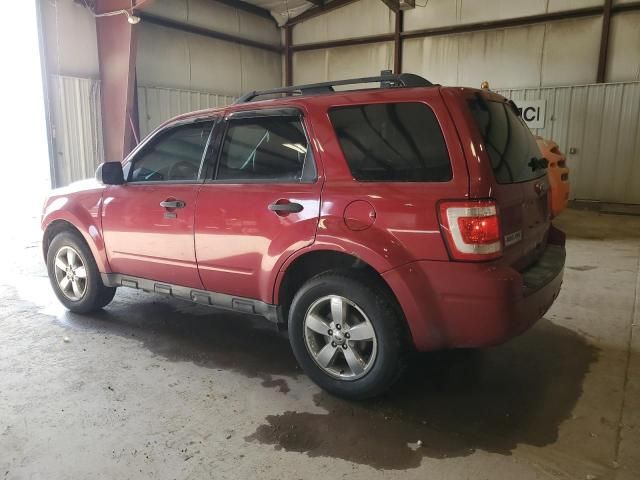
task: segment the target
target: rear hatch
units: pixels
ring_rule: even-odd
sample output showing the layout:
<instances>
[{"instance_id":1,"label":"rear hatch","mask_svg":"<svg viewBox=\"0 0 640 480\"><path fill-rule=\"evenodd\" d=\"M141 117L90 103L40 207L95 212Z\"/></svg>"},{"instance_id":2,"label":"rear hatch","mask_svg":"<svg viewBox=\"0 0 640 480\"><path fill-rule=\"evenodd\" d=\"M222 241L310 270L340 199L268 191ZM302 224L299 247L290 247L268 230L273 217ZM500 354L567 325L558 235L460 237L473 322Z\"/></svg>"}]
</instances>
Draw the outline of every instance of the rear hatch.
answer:
<instances>
[{"instance_id":1,"label":"rear hatch","mask_svg":"<svg viewBox=\"0 0 640 480\"><path fill-rule=\"evenodd\" d=\"M546 172L546 163L541 154L534 136L519 116L515 104L491 92L470 90L464 98L476 128L479 142L476 162L469 162L470 179L483 185L470 185L471 194L495 199L498 207L503 237L504 251L502 261L521 271L536 261L545 250L550 223L549 200L549 185Z\"/></svg>"}]
</instances>

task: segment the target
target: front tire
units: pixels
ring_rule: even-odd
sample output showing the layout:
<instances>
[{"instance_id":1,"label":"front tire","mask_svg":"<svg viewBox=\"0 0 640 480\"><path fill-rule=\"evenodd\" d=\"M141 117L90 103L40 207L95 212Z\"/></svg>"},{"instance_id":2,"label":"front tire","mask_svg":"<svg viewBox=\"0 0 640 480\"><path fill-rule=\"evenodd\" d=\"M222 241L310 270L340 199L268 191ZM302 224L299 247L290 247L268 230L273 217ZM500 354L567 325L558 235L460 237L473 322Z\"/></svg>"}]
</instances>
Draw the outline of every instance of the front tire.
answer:
<instances>
[{"instance_id":1,"label":"front tire","mask_svg":"<svg viewBox=\"0 0 640 480\"><path fill-rule=\"evenodd\" d=\"M79 313L89 313L100 309L110 303L116 293L116 288L103 286L98 268L91 252L84 240L76 233L67 231L58 234L52 240L47 253L47 265L48 275L55 294L63 305L72 312Z\"/></svg>"},{"instance_id":2,"label":"front tire","mask_svg":"<svg viewBox=\"0 0 640 480\"><path fill-rule=\"evenodd\" d=\"M386 290L376 281L372 281L350 272L328 272L312 278L302 286L293 299L288 322L290 343L297 360L307 375L318 385L332 394L347 399L358 400L376 396L386 391L397 381L404 369L408 351L403 319Z\"/></svg>"}]
</instances>

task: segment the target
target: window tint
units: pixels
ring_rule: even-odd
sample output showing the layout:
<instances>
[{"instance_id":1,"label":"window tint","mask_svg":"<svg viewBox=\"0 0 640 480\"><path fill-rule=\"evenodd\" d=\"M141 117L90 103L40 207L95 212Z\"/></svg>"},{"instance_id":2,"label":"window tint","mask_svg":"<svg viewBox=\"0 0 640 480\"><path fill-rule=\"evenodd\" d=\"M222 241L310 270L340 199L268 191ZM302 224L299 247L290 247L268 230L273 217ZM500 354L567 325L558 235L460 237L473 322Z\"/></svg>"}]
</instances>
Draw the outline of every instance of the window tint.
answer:
<instances>
[{"instance_id":1,"label":"window tint","mask_svg":"<svg viewBox=\"0 0 640 480\"><path fill-rule=\"evenodd\" d=\"M514 183L532 180L545 175L545 170L541 168L535 168L535 162L531 163L532 159L540 158L541 154L534 137L526 125L512 108L510 104L492 101L486 101L482 98L477 98L469 102L469 106L478 126L490 158L496 181L501 184Z\"/></svg>"},{"instance_id":2,"label":"window tint","mask_svg":"<svg viewBox=\"0 0 640 480\"><path fill-rule=\"evenodd\" d=\"M329 115L337 135L346 160L355 179L363 181L436 182L447 181L452 178L451 166L441 129L433 112L429 107L421 103L397 103L393 104L377 104L332 108Z\"/></svg>"},{"instance_id":3,"label":"window tint","mask_svg":"<svg viewBox=\"0 0 640 480\"><path fill-rule=\"evenodd\" d=\"M224 141L216 176L216 180L288 180L297 181L302 179L308 147L306 137L300 119L296 117L274 117L267 117L230 120Z\"/></svg>"},{"instance_id":4,"label":"window tint","mask_svg":"<svg viewBox=\"0 0 640 480\"><path fill-rule=\"evenodd\" d=\"M162 134L134 158L129 181L137 182L144 181L181 181L196 180L198 175L203 153L211 128L211 122L202 122L176 127Z\"/></svg>"}]
</instances>

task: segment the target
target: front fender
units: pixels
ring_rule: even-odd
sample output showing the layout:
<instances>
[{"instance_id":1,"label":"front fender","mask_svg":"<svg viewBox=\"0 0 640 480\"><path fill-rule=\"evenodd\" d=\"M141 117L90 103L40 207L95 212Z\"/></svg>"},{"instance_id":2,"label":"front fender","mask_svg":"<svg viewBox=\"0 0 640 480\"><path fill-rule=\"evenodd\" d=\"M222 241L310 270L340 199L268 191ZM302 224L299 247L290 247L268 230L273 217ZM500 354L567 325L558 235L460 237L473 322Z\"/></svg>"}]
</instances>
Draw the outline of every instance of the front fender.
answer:
<instances>
[{"instance_id":1,"label":"front fender","mask_svg":"<svg viewBox=\"0 0 640 480\"><path fill-rule=\"evenodd\" d=\"M106 253L101 224L102 194L104 189L102 186L82 191L74 191L70 188L52 192L45 204L41 224L42 230L46 233L49 228L53 226L55 222L67 222L80 232L90 248L100 272L105 273L111 272Z\"/></svg>"}]
</instances>

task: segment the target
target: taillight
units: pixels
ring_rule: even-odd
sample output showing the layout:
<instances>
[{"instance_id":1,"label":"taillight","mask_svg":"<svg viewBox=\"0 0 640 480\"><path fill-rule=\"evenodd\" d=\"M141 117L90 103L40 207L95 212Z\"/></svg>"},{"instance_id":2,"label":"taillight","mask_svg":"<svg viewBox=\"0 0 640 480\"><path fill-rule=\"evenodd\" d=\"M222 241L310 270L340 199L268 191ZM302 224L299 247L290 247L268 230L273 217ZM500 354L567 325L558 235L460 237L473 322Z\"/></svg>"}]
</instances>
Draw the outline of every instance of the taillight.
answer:
<instances>
[{"instance_id":1,"label":"taillight","mask_svg":"<svg viewBox=\"0 0 640 480\"><path fill-rule=\"evenodd\" d=\"M500 257L502 253L501 231L497 207L495 202L491 200L484 200L480 201L447 201L440 203L439 209L440 223L452 258L456 260L479 261Z\"/></svg>"}]
</instances>

